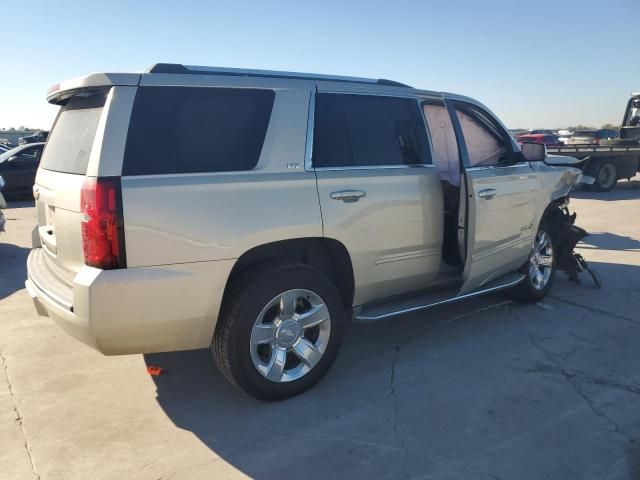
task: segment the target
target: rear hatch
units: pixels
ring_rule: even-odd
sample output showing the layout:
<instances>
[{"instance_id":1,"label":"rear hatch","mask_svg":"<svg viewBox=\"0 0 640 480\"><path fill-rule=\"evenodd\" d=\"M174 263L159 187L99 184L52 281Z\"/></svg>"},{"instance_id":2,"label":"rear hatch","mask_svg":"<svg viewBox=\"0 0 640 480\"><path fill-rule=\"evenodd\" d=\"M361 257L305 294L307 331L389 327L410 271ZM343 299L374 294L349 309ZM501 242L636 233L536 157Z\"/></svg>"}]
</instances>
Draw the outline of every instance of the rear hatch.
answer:
<instances>
[{"instance_id":1,"label":"rear hatch","mask_svg":"<svg viewBox=\"0 0 640 480\"><path fill-rule=\"evenodd\" d=\"M38 284L38 278L47 285L38 285L66 303L71 303L70 292L74 275L84 264L82 235L81 192L88 166L90 155L103 112L108 88L96 90L81 91L66 100L59 112L44 149L34 187L38 220L37 235L42 246L41 251L36 251L30 261L29 269L34 275L33 280Z\"/></svg>"}]
</instances>

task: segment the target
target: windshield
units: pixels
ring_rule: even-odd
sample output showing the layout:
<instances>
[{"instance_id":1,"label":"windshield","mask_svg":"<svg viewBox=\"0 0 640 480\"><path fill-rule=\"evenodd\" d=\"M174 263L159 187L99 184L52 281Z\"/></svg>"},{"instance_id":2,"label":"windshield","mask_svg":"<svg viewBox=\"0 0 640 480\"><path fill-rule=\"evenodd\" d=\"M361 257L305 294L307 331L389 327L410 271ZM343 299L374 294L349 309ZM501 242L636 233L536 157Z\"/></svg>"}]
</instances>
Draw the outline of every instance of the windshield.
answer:
<instances>
[{"instance_id":1,"label":"windshield","mask_svg":"<svg viewBox=\"0 0 640 480\"><path fill-rule=\"evenodd\" d=\"M88 97L73 97L61 108L45 148L40 165L43 169L72 174L86 174L89 156L102 112L106 97L105 93Z\"/></svg>"}]
</instances>

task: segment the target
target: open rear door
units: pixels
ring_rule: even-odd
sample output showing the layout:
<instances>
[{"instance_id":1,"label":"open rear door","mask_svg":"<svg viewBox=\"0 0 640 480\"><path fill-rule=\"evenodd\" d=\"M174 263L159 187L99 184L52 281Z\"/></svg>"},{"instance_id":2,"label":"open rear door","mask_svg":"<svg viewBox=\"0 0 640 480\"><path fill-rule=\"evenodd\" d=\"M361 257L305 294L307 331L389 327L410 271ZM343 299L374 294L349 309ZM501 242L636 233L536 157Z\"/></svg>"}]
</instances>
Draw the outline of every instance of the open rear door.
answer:
<instances>
[{"instance_id":1,"label":"open rear door","mask_svg":"<svg viewBox=\"0 0 640 480\"><path fill-rule=\"evenodd\" d=\"M534 192L539 188L535 171L518 154L509 135L501 124L489 113L478 105L460 101L454 101L449 103L458 139L466 190L465 204L461 209L460 225L464 225L465 236L463 283L459 294L464 294L481 287L493 280L520 267L527 259L537 228L535 221L536 208Z\"/></svg>"}]
</instances>

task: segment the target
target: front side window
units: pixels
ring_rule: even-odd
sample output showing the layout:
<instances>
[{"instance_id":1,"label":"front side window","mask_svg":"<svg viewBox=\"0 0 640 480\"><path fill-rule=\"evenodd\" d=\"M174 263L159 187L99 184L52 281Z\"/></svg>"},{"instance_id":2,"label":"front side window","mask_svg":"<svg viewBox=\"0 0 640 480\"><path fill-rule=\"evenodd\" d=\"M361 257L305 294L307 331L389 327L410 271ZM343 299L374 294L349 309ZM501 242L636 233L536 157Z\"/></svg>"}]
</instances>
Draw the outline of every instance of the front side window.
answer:
<instances>
[{"instance_id":1,"label":"front side window","mask_svg":"<svg viewBox=\"0 0 640 480\"><path fill-rule=\"evenodd\" d=\"M140 87L136 95L129 127L123 164L123 175L172 174L211 172L245 171L253 169L259 160L270 119L275 96L274 90L218 88L173 87Z\"/></svg>"},{"instance_id":2,"label":"front side window","mask_svg":"<svg viewBox=\"0 0 640 480\"><path fill-rule=\"evenodd\" d=\"M313 167L340 167L393 166L427 164L431 164L427 134L417 101L415 99L377 96L321 93L316 96L313 157Z\"/></svg>"},{"instance_id":3,"label":"front side window","mask_svg":"<svg viewBox=\"0 0 640 480\"><path fill-rule=\"evenodd\" d=\"M502 134L500 128L496 125L482 112L474 108L463 105L456 105L455 110L462 132L468 155L468 167L489 166L496 166L508 162L510 157L510 147L506 141L506 136Z\"/></svg>"}]
</instances>

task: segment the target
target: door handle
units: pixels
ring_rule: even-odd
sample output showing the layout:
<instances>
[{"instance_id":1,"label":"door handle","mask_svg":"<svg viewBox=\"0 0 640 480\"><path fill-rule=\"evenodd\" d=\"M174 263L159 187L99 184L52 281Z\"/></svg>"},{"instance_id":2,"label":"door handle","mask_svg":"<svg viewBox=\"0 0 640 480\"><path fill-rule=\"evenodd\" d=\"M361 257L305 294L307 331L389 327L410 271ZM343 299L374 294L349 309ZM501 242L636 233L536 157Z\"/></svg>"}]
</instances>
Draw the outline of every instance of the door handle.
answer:
<instances>
[{"instance_id":1,"label":"door handle","mask_svg":"<svg viewBox=\"0 0 640 480\"><path fill-rule=\"evenodd\" d=\"M478 195L479 197L484 198L488 200L493 198L497 193L496 189L490 188L487 189L479 190Z\"/></svg>"},{"instance_id":2,"label":"door handle","mask_svg":"<svg viewBox=\"0 0 640 480\"><path fill-rule=\"evenodd\" d=\"M361 198L366 196L366 192L359 190L344 190L342 191L338 191L330 193L330 198L334 200L341 200L344 202L349 203L357 201Z\"/></svg>"}]
</instances>

